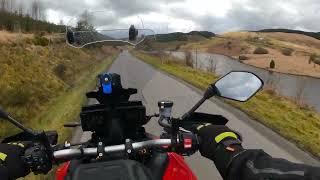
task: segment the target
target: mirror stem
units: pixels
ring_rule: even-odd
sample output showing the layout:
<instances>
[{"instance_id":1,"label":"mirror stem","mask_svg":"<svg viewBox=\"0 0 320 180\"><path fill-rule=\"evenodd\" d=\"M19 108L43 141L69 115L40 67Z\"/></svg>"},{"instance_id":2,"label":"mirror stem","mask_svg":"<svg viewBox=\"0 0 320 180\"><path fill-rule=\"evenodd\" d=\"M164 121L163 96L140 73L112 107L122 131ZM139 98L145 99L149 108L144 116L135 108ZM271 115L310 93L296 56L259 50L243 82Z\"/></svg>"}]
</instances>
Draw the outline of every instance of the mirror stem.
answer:
<instances>
[{"instance_id":1,"label":"mirror stem","mask_svg":"<svg viewBox=\"0 0 320 180\"><path fill-rule=\"evenodd\" d=\"M184 120L190 117L190 115L196 111L196 110L208 99L204 97L198 102L197 103L197 104L192 107L188 112L183 115L181 119Z\"/></svg>"},{"instance_id":2,"label":"mirror stem","mask_svg":"<svg viewBox=\"0 0 320 180\"><path fill-rule=\"evenodd\" d=\"M190 117L192 114L193 113L208 99L219 93L214 85L210 85L204 94L204 95L201 100L196 103L188 112L183 115L181 119L184 120Z\"/></svg>"},{"instance_id":3,"label":"mirror stem","mask_svg":"<svg viewBox=\"0 0 320 180\"><path fill-rule=\"evenodd\" d=\"M29 134L33 136L36 134L30 129L25 127L20 123L14 119L9 115L8 114L7 119L8 121L20 129Z\"/></svg>"}]
</instances>

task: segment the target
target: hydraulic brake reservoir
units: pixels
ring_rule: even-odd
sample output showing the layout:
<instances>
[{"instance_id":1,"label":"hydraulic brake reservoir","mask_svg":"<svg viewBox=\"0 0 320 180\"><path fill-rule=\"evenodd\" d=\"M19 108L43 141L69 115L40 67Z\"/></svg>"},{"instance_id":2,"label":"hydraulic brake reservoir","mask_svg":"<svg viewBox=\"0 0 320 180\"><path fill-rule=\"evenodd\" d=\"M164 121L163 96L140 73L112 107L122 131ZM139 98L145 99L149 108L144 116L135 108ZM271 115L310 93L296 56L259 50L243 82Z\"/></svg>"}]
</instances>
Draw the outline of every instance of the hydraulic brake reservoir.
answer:
<instances>
[{"instance_id":1,"label":"hydraulic brake reservoir","mask_svg":"<svg viewBox=\"0 0 320 180\"><path fill-rule=\"evenodd\" d=\"M160 101L158 102L159 112L160 117L164 118L165 119L169 119L171 118L171 114L173 105L173 102L172 101L162 100L164 101Z\"/></svg>"}]
</instances>

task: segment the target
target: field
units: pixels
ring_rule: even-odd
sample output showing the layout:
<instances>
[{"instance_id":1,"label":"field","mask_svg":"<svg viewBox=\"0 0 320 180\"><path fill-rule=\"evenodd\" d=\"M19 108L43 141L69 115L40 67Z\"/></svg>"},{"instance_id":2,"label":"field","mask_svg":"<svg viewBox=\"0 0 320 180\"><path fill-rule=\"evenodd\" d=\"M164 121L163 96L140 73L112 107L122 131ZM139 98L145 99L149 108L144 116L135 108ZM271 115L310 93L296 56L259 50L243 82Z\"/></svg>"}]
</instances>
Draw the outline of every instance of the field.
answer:
<instances>
[{"instance_id":1,"label":"field","mask_svg":"<svg viewBox=\"0 0 320 180\"><path fill-rule=\"evenodd\" d=\"M154 39L154 37L149 37L142 43L135 48L137 48L142 50L151 51L160 51L158 50L167 51L173 51L178 50L183 46L189 43L201 41L203 41L209 38L202 35L200 35L196 32L192 33L192 32L184 34L182 33L174 33L168 34L156 35Z\"/></svg>"},{"instance_id":2,"label":"field","mask_svg":"<svg viewBox=\"0 0 320 180\"><path fill-rule=\"evenodd\" d=\"M310 55L315 54L320 55L320 40L307 36L298 34L280 33L268 33L246 32L232 32L219 35L217 37L207 40L189 43L181 47L181 51L197 49L200 52L216 53L231 56L237 59L241 56L245 56L247 60L242 60L243 63L249 64L258 67L270 69L270 63L273 59L275 63L275 68L270 70L279 72L320 77L320 68L319 63L310 60ZM257 47L261 47L269 51L267 54L255 54L254 52Z\"/></svg>"},{"instance_id":3,"label":"field","mask_svg":"<svg viewBox=\"0 0 320 180\"><path fill-rule=\"evenodd\" d=\"M270 90L265 90L260 92L254 97L246 103L241 103L230 101L225 101L245 112L255 120L260 122L269 127L281 135L294 142L301 148L310 152L319 158L320 154L320 144L319 140L320 134L320 114L309 108L297 105L297 104L289 100L279 96L274 92ZM138 58L150 64L156 68L173 75L201 89L205 90L212 81L216 80L217 76L211 73L203 72L199 70L196 70L169 57L166 62L162 60L157 56L149 55L135 51L132 53Z\"/></svg>"},{"instance_id":4,"label":"field","mask_svg":"<svg viewBox=\"0 0 320 180\"><path fill-rule=\"evenodd\" d=\"M73 115L75 111L73 109L75 104L82 104L85 90L92 88L92 83L97 73L105 69L112 61L117 53L114 49L101 48L84 49L82 50L70 48L60 40L56 39L49 44L42 44L41 41L46 42L44 37L33 37L33 35L24 35L16 41L12 39L18 39L19 34L13 34L5 32L0 32L1 37L11 37L6 42L2 41L0 48L0 88L0 92L1 106L25 124L34 128L52 128L59 129L57 126L61 127L64 120ZM18 131L17 129L2 121L0 124L1 129L0 138ZM63 110L62 114L55 113L51 108ZM68 104L69 101L73 101L74 105ZM62 107L62 101L66 106ZM62 139L67 136L62 135ZM61 107L57 107L59 103Z\"/></svg>"},{"instance_id":5,"label":"field","mask_svg":"<svg viewBox=\"0 0 320 180\"><path fill-rule=\"evenodd\" d=\"M19 41L19 39L31 38L34 36L31 34L23 34L11 33L7 31L0 31L0 43L6 43L15 42Z\"/></svg>"},{"instance_id":6,"label":"field","mask_svg":"<svg viewBox=\"0 0 320 180\"><path fill-rule=\"evenodd\" d=\"M69 121L74 121L78 119L81 108L86 102L85 93L94 88L96 76L107 69L112 63L117 56L118 50L109 47L105 47L85 49L73 49L64 44L64 40L55 35L50 37L48 42L46 37L40 37L36 35L28 34L16 34L0 31L1 42L0 49L0 88L0 98L1 106L12 114L12 116L18 119L25 125L34 129L53 130L57 130L59 135L59 142L62 143L70 137L72 129L63 128L63 124ZM12 135L20 130L5 121L0 121L0 139L6 136ZM25 178L29 180L42 179L52 179L53 171L47 176L34 176L32 174Z\"/></svg>"}]
</instances>

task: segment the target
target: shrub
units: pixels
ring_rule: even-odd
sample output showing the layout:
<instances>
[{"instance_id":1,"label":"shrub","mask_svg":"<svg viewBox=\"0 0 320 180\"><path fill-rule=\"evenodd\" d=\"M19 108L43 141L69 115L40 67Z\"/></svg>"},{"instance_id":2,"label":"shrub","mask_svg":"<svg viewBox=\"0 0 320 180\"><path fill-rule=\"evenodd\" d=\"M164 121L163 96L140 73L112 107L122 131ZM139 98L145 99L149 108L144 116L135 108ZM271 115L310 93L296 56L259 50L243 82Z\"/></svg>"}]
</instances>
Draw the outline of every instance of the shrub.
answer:
<instances>
[{"instance_id":1,"label":"shrub","mask_svg":"<svg viewBox=\"0 0 320 180\"><path fill-rule=\"evenodd\" d=\"M44 31L40 31L36 33L38 36L43 37L45 36L46 32Z\"/></svg>"},{"instance_id":2,"label":"shrub","mask_svg":"<svg viewBox=\"0 0 320 180\"><path fill-rule=\"evenodd\" d=\"M21 88L23 87L16 88L9 90L8 94L6 98L7 103L13 106L23 106L29 103L31 103L32 96L32 92L30 87L31 86L27 87Z\"/></svg>"},{"instance_id":3,"label":"shrub","mask_svg":"<svg viewBox=\"0 0 320 180\"><path fill-rule=\"evenodd\" d=\"M250 58L244 55L240 55L239 58L240 61L246 60L250 60L248 59Z\"/></svg>"},{"instance_id":4,"label":"shrub","mask_svg":"<svg viewBox=\"0 0 320 180\"><path fill-rule=\"evenodd\" d=\"M228 41L226 46L230 51L232 48L232 42L230 41Z\"/></svg>"},{"instance_id":5,"label":"shrub","mask_svg":"<svg viewBox=\"0 0 320 180\"><path fill-rule=\"evenodd\" d=\"M175 50L178 51L180 49L181 45L179 43L177 46L176 44Z\"/></svg>"},{"instance_id":6,"label":"shrub","mask_svg":"<svg viewBox=\"0 0 320 180\"><path fill-rule=\"evenodd\" d=\"M268 54L269 53L267 49L261 47L257 47L254 51L253 53L256 54Z\"/></svg>"},{"instance_id":7,"label":"shrub","mask_svg":"<svg viewBox=\"0 0 320 180\"><path fill-rule=\"evenodd\" d=\"M309 59L309 63L313 62L314 63L320 65L320 55L316 54L311 54Z\"/></svg>"},{"instance_id":8,"label":"shrub","mask_svg":"<svg viewBox=\"0 0 320 180\"><path fill-rule=\"evenodd\" d=\"M63 80L65 79L66 72L67 68L66 65L62 64L60 64L56 66L53 70L56 76Z\"/></svg>"},{"instance_id":9,"label":"shrub","mask_svg":"<svg viewBox=\"0 0 320 180\"><path fill-rule=\"evenodd\" d=\"M193 67L192 52L188 51L186 51L185 54L185 61L187 62L185 62L187 66L192 67Z\"/></svg>"},{"instance_id":10,"label":"shrub","mask_svg":"<svg viewBox=\"0 0 320 180\"><path fill-rule=\"evenodd\" d=\"M316 64L320 65L320 57L318 57L314 59L313 62Z\"/></svg>"},{"instance_id":11,"label":"shrub","mask_svg":"<svg viewBox=\"0 0 320 180\"><path fill-rule=\"evenodd\" d=\"M44 37L38 36L40 35L35 35L33 40L33 44L35 45L42 46L48 46L50 42L49 39L48 39Z\"/></svg>"},{"instance_id":12,"label":"shrub","mask_svg":"<svg viewBox=\"0 0 320 180\"><path fill-rule=\"evenodd\" d=\"M275 61L273 60L271 60L270 64L270 68L273 69L275 68Z\"/></svg>"},{"instance_id":13,"label":"shrub","mask_svg":"<svg viewBox=\"0 0 320 180\"><path fill-rule=\"evenodd\" d=\"M289 48L285 48L281 49L282 54L286 56L291 56L294 51L293 49Z\"/></svg>"}]
</instances>

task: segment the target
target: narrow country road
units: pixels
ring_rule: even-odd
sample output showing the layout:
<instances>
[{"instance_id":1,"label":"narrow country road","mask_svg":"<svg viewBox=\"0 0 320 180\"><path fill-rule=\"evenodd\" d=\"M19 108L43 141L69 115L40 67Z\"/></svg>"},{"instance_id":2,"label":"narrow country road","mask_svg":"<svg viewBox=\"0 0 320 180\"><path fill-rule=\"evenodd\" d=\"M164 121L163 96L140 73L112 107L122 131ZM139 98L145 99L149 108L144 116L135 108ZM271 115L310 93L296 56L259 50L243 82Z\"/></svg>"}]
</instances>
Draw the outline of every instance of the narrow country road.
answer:
<instances>
[{"instance_id":1,"label":"narrow country road","mask_svg":"<svg viewBox=\"0 0 320 180\"><path fill-rule=\"evenodd\" d=\"M174 102L173 115L176 116L180 116L185 112L201 98L201 95L198 90L183 82L156 70L147 64L135 58L127 52L122 52L110 69L110 71L121 75L123 87L127 88L129 87L138 89L138 94L133 96L131 99L142 100L147 108L147 113L152 114L158 111L157 103L159 100L168 99ZM314 165L319 165L319 162L290 143L272 131L258 123L250 119L243 113L225 104L218 100L212 99L201 106L199 110L203 112L219 114L223 115L230 120L228 126L238 131L242 134L244 141L243 145L247 148L252 148L263 149L268 153L275 157L284 158L296 162L302 162ZM199 153L185 159L186 160L199 180L205 180L210 179L215 180L222 179L211 161L204 158L203 159ZM160 135L161 129L155 119L146 126L147 131L157 135ZM81 138L82 140L87 139L89 135L88 133L84 133Z\"/></svg>"}]
</instances>

